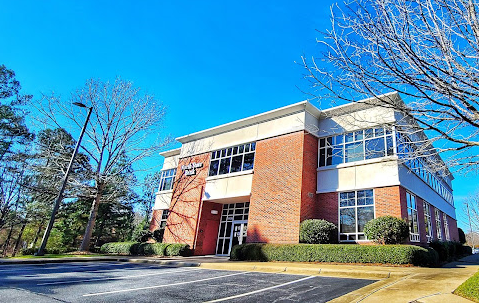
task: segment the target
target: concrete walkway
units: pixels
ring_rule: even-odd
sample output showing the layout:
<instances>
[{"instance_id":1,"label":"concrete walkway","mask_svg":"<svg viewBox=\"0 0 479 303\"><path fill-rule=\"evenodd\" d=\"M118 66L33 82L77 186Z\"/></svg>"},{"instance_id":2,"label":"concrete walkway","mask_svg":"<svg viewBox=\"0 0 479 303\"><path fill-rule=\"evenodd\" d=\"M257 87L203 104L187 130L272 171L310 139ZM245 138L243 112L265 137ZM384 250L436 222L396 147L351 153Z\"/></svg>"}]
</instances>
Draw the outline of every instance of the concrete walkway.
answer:
<instances>
[{"instance_id":1,"label":"concrete walkway","mask_svg":"<svg viewBox=\"0 0 479 303\"><path fill-rule=\"evenodd\" d=\"M206 256L194 257L176 257L168 258L116 256L84 257L58 258L13 259L0 260L0 265L76 262L107 261L147 263L174 266L197 266L209 269L248 271L326 276L335 277L374 279L379 280L370 285L333 300L332 302L379 302L383 303L404 302L471 302L452 293L457 287L479 270L479 253L448 264L441 268L400 267L384 266L350 265L315 263L269 262L249 262L229 261L227 257Z\"/></svg>"}]
</instances>

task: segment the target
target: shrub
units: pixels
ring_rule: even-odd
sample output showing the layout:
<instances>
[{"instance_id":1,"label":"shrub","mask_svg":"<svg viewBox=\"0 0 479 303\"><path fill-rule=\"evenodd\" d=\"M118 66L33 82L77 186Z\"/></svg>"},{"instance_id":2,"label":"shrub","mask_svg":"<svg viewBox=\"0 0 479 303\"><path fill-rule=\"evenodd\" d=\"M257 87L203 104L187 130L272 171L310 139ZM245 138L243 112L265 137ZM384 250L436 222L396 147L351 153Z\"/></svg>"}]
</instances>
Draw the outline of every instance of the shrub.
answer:
<instances>
[{"instance_id":1,"label":"shrub","mask_svg":"<svg viewBox=\"0 0 479 303\"><path fill-rule=\"evenodd\" d=\"M153 233L151 231L147 230L141 230L137 231L134 239L132 239L136 241L142 243L147 241L151 238L153 237Z\"/></svg>"},{"instance_id":2,"label":"shrub","mask_svg":"<svg viewBox=\"0 0 479 303\"><path fill-rule=\"evenodd\" d=\"M338 232L337 227L332 223L325 220L315 219L310 219L302 222L300 226L300 242L305 243L312 244L335 243L337 242Z\"/></svg>"},{"instance_id":3,"label":"shrub","mask_svg":"<svg viewBox=\"0 0 479 303\"><path fill-rule=\"evenodd\" d=\"M461 244L465 244L466 242L466 237L464 231L460 228L458 228L459 241Z\"/></svg>"},{"instance_id":4,"label":"shrub","mask_svg":"<svg viewBox=\"0 0 479 303\"><path fill-rule=\"evenodd\" d=\"M465 246L459 242L434 240L429 243L430 247L434 249L438 253L440 262L448 262L452 261L457 258L463 256L472 254L472 250L467 246Z\"/></svg>"},{"instance_id":5,"label":"shrub","mask_svg":"<svg viewBox=\"0 0 479 303\"><path fill-rule=\"evenodd\" d=\"M160 242L160 244L163 240L164 232L164 228L162 228L155 230L153 233L153 238L154 238L156 242Z\"/></svg>"},{"instance_id":6,"label":"shrub","mask_svg":"<svg viewBox=\"0 0 479 303\"><path fill-rule=\"evenodd\" d=\"M191 255L191 251L189 245L185 244L152 243L124 242L111 242L103 245L100 250L102 253L109 254L130 255L163 256L187 256Z\"/></svg>"},{"instance_id":7,"label":"shrub","mask_svg":"<svg viewBox=\"0 0 479 303\"><path fill-rule=\"evenodd\" d=\"M362 245L340 244L245 244L234 246L231 253L231 260L270 261L316 262L358 263L406 264L411 264L421 266L436 266L438 262L438 254L432 249L428 249L412 245Z\"/></svg>"},{"instance_id":8,"label":"shrub","mask_svg":"<svg viewBox=\"0 0 479 303\"><path fill-rule=\"evenodd\" d=\"M392 216L384 216L371 220L365 224L364 231L365 236L370 240L374 241L380 244L397 244L401 243L408 237L409 233L408 227L407 223L403 220Z\"/></svg>"}]
</instances>

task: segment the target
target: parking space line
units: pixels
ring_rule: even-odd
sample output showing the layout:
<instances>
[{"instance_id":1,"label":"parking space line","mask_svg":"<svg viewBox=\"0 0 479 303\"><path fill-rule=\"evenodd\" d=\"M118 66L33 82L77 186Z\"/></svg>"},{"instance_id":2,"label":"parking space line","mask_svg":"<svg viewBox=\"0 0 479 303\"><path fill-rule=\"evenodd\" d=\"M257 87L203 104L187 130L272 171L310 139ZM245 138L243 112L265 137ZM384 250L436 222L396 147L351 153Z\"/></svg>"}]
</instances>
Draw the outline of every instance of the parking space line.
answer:
<instances>
[{"instance_id":1,"label":"parking space line","mask_svg":"<svg viewBox=\"0 0 479 303\"><path fill-rule=\"evenodd\" d=\"M266 291L277 288L300 282L310 279L315 278L315 276L309 276L304 278L277 285L262 289L238 295L223 298L214 300L208 301L205 303L218 302L239 298Z\"/></svg>"},{"instance_id":2,"label":"parking space line","mask_svg":"<svg viewBox=\"0 0 479 303\"><path fill-rule=\"evenodd\" d=\"M225 275L207 278L197 280L167 284L153 286L136 288L118 290L114 291L103 292L97 293L84 294L83 297L97 296L101 295L105 295L109 294L126 292L142 290L160 288L172 286L176 286L181 285L194 283L212 280L217 279L234 276L246 274L249 272L241 272L239 273L229 274Z\"/></svg>"},{"instance_id":3,"label":"parking space line","mask_svg":"<svg viewBox=\"0 0 479 303\"><path fill-rule=\"evenodd\" d=\"M62 281L50 282L40 283L36 285L38 286L50 285L67 284L79 283L95 281L110 280L117 280L141 277L160 275L168 273L179 273L191 271L195 270L199 270L196 268L192 268L194 269L188 269L172 271L164 271L160 273L154 273L137 275L121 276L117 277L97 278L80 280L70 281Z\"/></svg>"}]
</instances>

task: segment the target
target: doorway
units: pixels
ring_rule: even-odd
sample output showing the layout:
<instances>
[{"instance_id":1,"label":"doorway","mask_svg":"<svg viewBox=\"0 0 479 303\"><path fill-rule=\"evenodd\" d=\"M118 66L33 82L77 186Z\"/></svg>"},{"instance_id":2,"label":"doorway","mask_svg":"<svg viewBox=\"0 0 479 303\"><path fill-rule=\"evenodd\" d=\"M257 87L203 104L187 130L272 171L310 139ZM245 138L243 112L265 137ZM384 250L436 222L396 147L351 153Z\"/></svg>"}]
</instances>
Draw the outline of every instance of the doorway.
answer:
<instances>
[{"instance_id":1,"label":"doorway","mask_svg":"<svg viewBox=\"0 0 479 303\"><path fill-rule=\"evenodd\" d=\"M230 255L231 249L234 245L242 244L246 242L249 207L249 202L244 203L223 204L222 216L218 232L218 237L216 249L216 255L221 256L226 256Z\"/></svg>"}]
</instances>

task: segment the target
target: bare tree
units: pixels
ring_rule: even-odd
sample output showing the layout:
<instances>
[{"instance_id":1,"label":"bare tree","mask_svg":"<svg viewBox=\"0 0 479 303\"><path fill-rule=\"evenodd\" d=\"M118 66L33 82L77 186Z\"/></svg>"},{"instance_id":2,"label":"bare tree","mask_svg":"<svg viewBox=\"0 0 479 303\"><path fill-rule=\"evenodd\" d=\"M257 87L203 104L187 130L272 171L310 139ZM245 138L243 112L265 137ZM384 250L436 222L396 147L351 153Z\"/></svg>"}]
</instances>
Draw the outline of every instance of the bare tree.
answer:
<instances>
[{"instance_id":1,"label":"bare tree","mask_svg":"<svg viewBox=\"0 0 479 303\"><path fill-rule=\"evenodd\" d=\"M317 41L322 49L320 55L309 58L303 56L301 64L305 69L305 76L313 87L312 95L321 101L344 102L354 102L369 97L374 97L374 104L393 109L402 114L409 127L408 132L416 134L426 132L430 139L421 152L427 148L429 154L447 152L448 165L461 172L477 171L479 160L479 32L478 2L470 0L354 0L331 6L331 29L321 33L322 37ZM399 102L386 93L393 91L399 92L406 102Z\"/></svg>"},{"instance_id":2,"label":"bare tree","mask_svg":"<svg viewBox=\"0 0 479 303\"><path fill-rule=\"evenodd\" d=\"M89 188L93 201L91 207L89 219L80 249L84 251L89 250L91 237L94 227L99 205L110 196L116 196L115 191L123 192L122 184L129 184L124 181L125 177L135 178L132 172L128 172L133 164L152 155L167 144L169 139L160 139L161 123L165 113L165 109L152 95L144 94L130 82L118 78L113 82L104 82L92 79L87 81L84 87L72 93L69 102L65 102L55 95L44 97L40 110L50 123L69 130L73 127L80 129L84 122L84 116L87 112L80 112L78 108L71 105L76 102L84 104L89 107L93 107L93 114L85 134L85 138L81 147L90 158L93 169L94 184ZM104 195L107 186L109 186L108 194ZM118 187L112 186L117 183Z\"/></svg>"}]
</instances>

